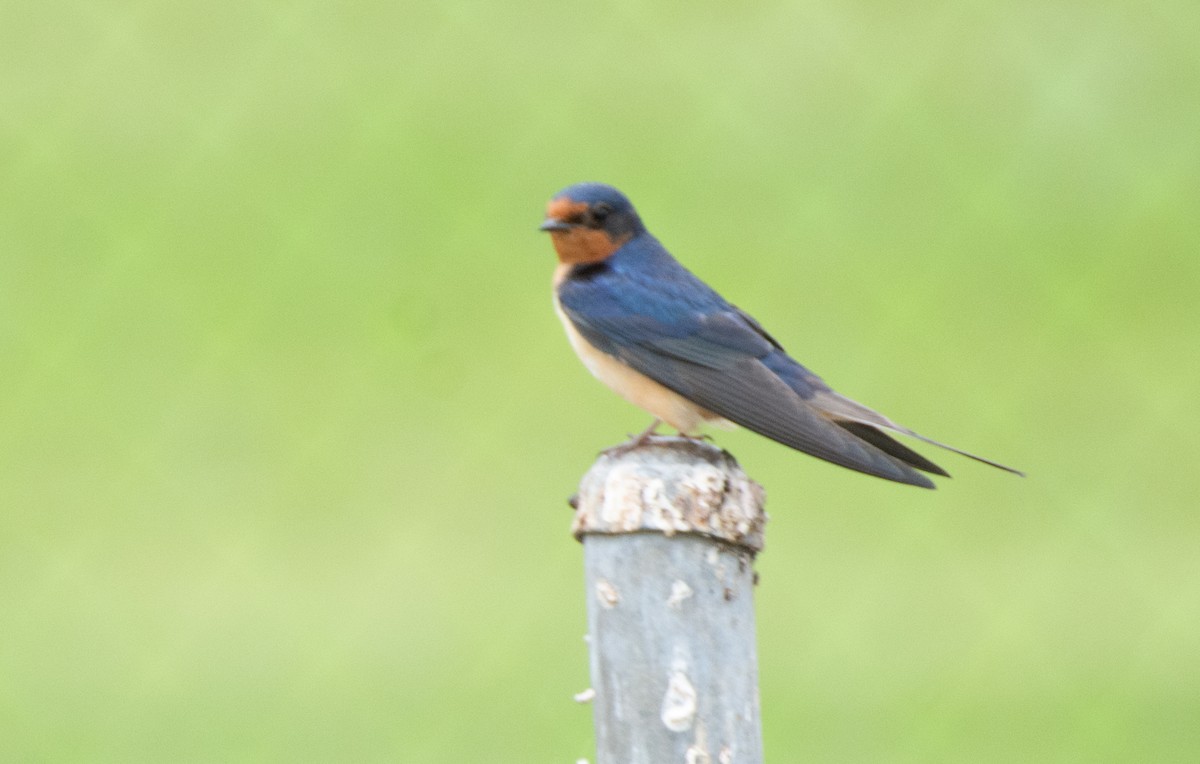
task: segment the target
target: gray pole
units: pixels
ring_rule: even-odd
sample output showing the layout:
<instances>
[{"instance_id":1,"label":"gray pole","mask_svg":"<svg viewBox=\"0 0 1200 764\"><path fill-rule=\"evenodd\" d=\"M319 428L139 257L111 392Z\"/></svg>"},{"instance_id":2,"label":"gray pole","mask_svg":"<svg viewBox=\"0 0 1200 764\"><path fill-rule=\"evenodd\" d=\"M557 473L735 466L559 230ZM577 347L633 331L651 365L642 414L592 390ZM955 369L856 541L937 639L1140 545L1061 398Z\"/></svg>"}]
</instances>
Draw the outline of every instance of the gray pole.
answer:
<instances>
[{"instance_id":1,"label":"gray pole","mask_svg":"<svg viewBox=\"0 0 1200 764\"><path fill-rule=\"evenodd\" d=\"M700 442L658 436L645 445L623 453L600 456L581 482L573 530L584 546L591 671L598 764L761 764L762 756L753 601L753 558L763 548L764 494L728 453Z\"/></svg>"}]
</instances>

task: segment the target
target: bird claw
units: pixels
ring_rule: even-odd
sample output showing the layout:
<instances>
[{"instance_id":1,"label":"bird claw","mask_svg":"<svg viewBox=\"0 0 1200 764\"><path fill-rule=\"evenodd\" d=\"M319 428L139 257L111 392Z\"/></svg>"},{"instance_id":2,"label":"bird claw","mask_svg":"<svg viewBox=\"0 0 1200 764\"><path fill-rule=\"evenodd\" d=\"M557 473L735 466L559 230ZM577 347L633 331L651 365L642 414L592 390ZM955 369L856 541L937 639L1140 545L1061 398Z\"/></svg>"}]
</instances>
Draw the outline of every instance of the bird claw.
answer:
<instances>
[{"instance_id":1,"label":"bird claw","mask_svg":"<svg viewBox=\"0 0 1200 764\"><path fill-rule=\"evenodd\" d=\"M616 458L623 456L645 444L634 440L601 450L598 455Z\"/></svg>"},{"instance_id":2,"label":"bird claw","mask_svg":"<svg viewBox=\"0 0 1200 764\"><path fill-rule=\"evenodd\" d=\"M601 451L600 455L612 457L620 457L649 443L652 438L656 436L656 431L661 422L656 418L649 427L637 436L628 435L629 440L621 444Z\"/></svg>"}]
</instances>

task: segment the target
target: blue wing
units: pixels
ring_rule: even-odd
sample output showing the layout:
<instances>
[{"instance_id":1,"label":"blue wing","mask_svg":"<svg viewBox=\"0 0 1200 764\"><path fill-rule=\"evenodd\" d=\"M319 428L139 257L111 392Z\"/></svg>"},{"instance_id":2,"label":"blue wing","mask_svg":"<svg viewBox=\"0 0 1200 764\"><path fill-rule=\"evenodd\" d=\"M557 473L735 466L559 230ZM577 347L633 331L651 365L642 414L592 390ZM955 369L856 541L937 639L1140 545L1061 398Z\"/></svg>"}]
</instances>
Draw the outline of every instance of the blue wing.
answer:
<instances>
[{"instance_id":1,"label":"blue wing","mask_svg":"<svg viewBox=\"0 0 1200 764\"><path fill-rule=\"evenodd\" d=\"M559 286L558 296L564 312L581 334L595 347L708 410L773 440L842 466L895 481L933 488L932 482L912 468L945 474L940 468L868 424L842 420L829 414L819 403L836 394L816 376L789 357L779 344L751 317L730 304L664 253L620 253L604 263L580 268ZM622 261L622 254L642 255L636 265Z\"/></svg>"}]
</instances>

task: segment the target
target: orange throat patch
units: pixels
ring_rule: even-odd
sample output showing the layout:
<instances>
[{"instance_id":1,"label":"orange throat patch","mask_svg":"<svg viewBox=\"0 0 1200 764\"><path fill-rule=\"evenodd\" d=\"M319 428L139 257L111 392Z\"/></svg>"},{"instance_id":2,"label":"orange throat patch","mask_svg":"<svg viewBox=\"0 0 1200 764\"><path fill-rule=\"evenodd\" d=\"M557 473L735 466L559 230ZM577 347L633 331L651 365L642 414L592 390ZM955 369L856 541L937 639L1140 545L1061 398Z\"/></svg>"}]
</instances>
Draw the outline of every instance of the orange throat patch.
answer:
<instances>
[{"instance_id":1,"label":"orange throat patch","mask_svg":"<svg viewBox=\"0 0 1200 764\"><path fill-rule=\"evenodd\" d=\"M617 239L611 239L605 231L573 224L568 230L550 231L553 244L560 262L566 264L582 264L599 262L608 258L628 240L630 236L624 236ZM586 202L578 202L565 197L549 201L546 211L547 218L569 223L577 221L587 212L588 206Z\"/></svg>"},{"instance_id":2,"label":"orange throat patch","mask_svg":"<svg viewBox=\"0 0 1200 764\"><path fill-rule=\"evenodd\" d=\"M627 241L628 237L613 240L605 231L580 227L573 227L565 231L551 231L551 238L560 263L569 264L582 264L599 262L608 258Z\"/></svg>"}]
</instances>

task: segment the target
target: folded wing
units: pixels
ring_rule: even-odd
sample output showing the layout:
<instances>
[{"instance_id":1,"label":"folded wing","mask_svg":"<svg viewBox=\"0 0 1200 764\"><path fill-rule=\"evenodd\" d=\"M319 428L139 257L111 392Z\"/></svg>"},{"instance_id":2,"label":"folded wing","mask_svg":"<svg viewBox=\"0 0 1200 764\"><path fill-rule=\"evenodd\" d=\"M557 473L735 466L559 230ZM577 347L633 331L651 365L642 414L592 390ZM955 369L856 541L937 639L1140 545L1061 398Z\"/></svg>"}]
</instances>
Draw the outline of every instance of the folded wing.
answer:
<instances>
[{"instance_id":1,"label":"folded wing","mask_svg":"<svg viewBox=\"0 0 1200 764\"><path fill-rule=\"evenodd\" d=\"M700 305L681 301L673 309L660 292L644 296L654 311L638 312L637 285L593 278L585 282L564 284L558 295L564 312L584 337L596 347L706 409L773 440L847 468L899 482L931 488L934 484L915 469L944 474L938 467L874 429L842 425L811 402L828 387L788 357L774 340L746 315L727 303Z\"/></svg>"}]
</instances>

